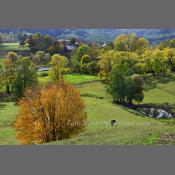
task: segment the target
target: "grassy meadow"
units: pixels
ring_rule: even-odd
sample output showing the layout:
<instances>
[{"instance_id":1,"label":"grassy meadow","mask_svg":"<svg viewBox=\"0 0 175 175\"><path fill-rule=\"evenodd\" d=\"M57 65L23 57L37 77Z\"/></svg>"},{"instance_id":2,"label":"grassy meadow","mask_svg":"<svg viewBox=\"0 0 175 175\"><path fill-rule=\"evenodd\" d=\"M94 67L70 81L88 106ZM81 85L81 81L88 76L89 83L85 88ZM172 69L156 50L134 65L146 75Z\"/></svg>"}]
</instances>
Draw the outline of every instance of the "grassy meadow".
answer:
<instances>
[{"instance_id":1,"label":"grassy meadow","mask_svg":"<svg viewBox=\"0 0 175 175\"><path fill-rule=\"evenodd\" d=\"M139 116L136 112L115 104L113 104L111 99L106 92L104 84L100 82L96 76L83 75L77 74L69 74L65 76L65 79L76 86L80 91L81 95L85 102L86 106L86 111L88 115L88 123L84 131L77 135L69 139L61 141L52 142L46 144L70 144L83 145L104 144L111 145L115 144L119 145L128 144L159 144L159 140L163 134L168 133L175 133L175 129L174 125L171 125L164 121L166 120L151 119L153 118ZM170 77L146 77L146 82L148 81L151 83L146 86L144 92L145 96L144 103L163 103L168 102L171 104L175 104L175 95L174 91L175 83L175 75L171 73ZM4 103L0 103L0 125L1 123L0 132L0 144L20 144L16 138L16 134L13 125L18 108L16 104L12 102L8 102ZM40 77L39 81L43 83L49 81L50 77L49 76L45 77ZM117 120L118 124L115 126L111 126L110 123L111 120Z\"/></svg>"},{"instance_id":2,"label":"grassy meadow","mask_svg":"<svg viewBox=\"0 0 175 175\"><path fill-rule=\"evenodd\" d=\"M71 83L72 84L76 84L88 82L94 81L98 81L99 80L97 76L89 75L84 75L73 73L75 74L68 74L64 75L64 79ZM44 84L50 81L51 79L51 77L49 76L45 76L43 77L39 77L39 80L40 84ZM49 75L49 72L48 71L44 71L47 72Z\"/></svg>"},{"instance_id":3,"label":"grassy meadow","mask_svg":"<svg viewBox=\"0 0 175 175\"><path fill-rule=\"evenodd\" d=\"M64 75L64 79L77 87L80 91L81 97L83 98L86 105L86 110L88 118L88 122L83 132L76 135L69 139L65 140L46 143L46 145L73 145L71 144L80 145L94 145L98 144L115 145L134 145L138 144L142 145L153 144L166 144L160 139L167 134L175 134L175 119L156 119L140 116L137 112L122 106L113 103L111 97L106 92L106 85L101 82L97 76L93 75L85 75L76 73L72 73ZM175 73L169 73L165 75L153 76L150 74L143 76L144 82L144 97L143 104L149 103L158 104L168 103L175 106ZM19 108L16 102L0 102L0 145L20 144L16 137L16 132L14 128L14 121ZM0 45L0 51L28 51L29 47L20 47L18 43L4 43ZM51 80L48 70L44 72L38 72L39 85L43 85ZM113 126L110 125L111 120L117 120L117 125ZM165 142L168 144L175 144L175 137L173 140ZM0 64L4 63L4 57L0 55ZM47 73L49 76L41 76L42 73Z\"/></svg>"},{"instance_id":4,"label":"grassy meadow","mask_svg":"<svg viewBox=\"0 0 175 175\"><path fill-rule=\"evenodd\" d=\"M19 46L19 43L3 43L1 44L0 45L0 51L29 51L29 48L26 46L23 47Z\"/></svg>"},{"instance_id":5,"label":"grassy meadow","mask_svg":"<svg viewBox=\"0 0 175 175\"><path fill-rule=\"evenodd\" d=\"M11 51L18 52L29 51L30 49L26 46L20 46L19 43L1 43L0 46L0 64L4 64L3 63L5 59L4 51L6 54ZM4 53L1 53L2 52Z\"/></svg>"}]
</instances>

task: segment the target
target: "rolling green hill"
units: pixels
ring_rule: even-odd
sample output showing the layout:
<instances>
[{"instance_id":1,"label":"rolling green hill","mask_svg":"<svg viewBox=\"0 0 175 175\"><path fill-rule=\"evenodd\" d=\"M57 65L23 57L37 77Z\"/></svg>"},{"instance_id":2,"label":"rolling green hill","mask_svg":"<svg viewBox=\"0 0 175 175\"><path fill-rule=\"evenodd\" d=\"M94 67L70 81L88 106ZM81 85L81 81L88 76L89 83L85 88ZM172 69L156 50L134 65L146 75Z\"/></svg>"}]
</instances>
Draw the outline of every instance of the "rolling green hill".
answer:
<instances>
[{"instance_id":1,"label":"rolling green hill","mask_svg":"<svg viewBox=\"0 0 175 175\"><path fill-rule=\"evenodd\" d=\"M29 51L29 48L27 47L21 47L20 48L19 43L2 43L0 46L0 51Z\"/></svg>"},{"instance_id":2,"label":"rolling green hill","mask_svg":"<svg viewBox=\"0 0 175 175\"><path fill-rule=\"evenodd\" d=\"M88 113L88 124L85 130L79 134L67 140L52 142L46 144L76 144L80 145L107 144L111 145L116 144L156 144L162 134L167 133L175 133L175 129L174 124L169 124L164 121L147 117L141 117L135 112L126 108L112 103L110 97L106 93L105 89L105 85L98 81L94 82L93 80L90 82L83 82L84 78L82 74L82 82L75 85L80 89L81 97L85 100L87 115ZM163 103L168 101L169 103L174 104L175 102L175 96L174 91L175 85L174 74L167 77L160 77L162 78L154 77L149 77L149 81L152 82L152 86L146 87L144 92L145 96L144 103ZM13 122L15 119L15 115L17 112L18 106L11 102L6 103L0 103L0 113L1 117L0 124L1 124L0 131L0 144L19 144L18 140L15 137L16 133L13 127ZM110 121L116 119L119 125L113 126L110 125ZM170 120L174 122L174 118ZM81 77L79 74L79 80Z\"/></svg>"},{"instance_id":3,"label":"rolling green hill","mask_svg":"<svg viewBox=\"0 0 175 175\"><path fill-rule=\"evenodd\" d=\"M87 85L83 85L79 86L82 95L87 105L87 109L88 117L90 124L84 132L77 136L67 140L63 141L57 141L48 144L85 144L89 145L94 144L107 144L111 145L116 144L155 144L161 135L162 134L167 132L174 133L175 131L175 126L168 126L166 123L159 120L146 117L142 117L138 115L133 111L120 106L114 104L110 101L108 96L105 92L104 85L99 82L94 82ZM171 99L171 103L175 103L175 98L174 94L167 96L167 90L173 91L175 87L175 81L173 81L169 87L169 83L164 85L160 84L155 88L149 91L145 91L145 102L158 103L162 103L167 102L168 99ZM110 126L110 121L114 119L120 123L116 126ZM161 95L168 98L160 98L160 94ZM161 93L159 87L163 87ZM103 123L109 123L107 125ZM155 91L152 93L153 90Z\"/></svg>"}]
</instances>

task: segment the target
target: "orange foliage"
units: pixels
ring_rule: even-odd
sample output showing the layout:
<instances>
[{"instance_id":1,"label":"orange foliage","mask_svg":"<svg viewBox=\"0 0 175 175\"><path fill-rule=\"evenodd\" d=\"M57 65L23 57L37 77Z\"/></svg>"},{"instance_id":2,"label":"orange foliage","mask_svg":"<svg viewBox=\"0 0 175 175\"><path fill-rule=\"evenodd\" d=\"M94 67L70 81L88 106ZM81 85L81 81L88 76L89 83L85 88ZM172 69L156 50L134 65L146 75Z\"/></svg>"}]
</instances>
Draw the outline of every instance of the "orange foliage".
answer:
<instances>
[{"instance_id":1,"label":"orange foliage","mask_svg":"<svg viewBox=\"0 0 175 175\"><path fill-rule=\"evenodd\" d=\"M43 143L58 140L65 139L79 132L84 128L86 121L86 113L84 112L85 106L83 101L80 96L79 91L73 86L64 81L60 81L54 84L49 84L41 89L28 89L25 97L20 100L20 109L16 119L15 125L17 132L17 137L22 144L32 144Z\"/></svg>"}]
</instances>

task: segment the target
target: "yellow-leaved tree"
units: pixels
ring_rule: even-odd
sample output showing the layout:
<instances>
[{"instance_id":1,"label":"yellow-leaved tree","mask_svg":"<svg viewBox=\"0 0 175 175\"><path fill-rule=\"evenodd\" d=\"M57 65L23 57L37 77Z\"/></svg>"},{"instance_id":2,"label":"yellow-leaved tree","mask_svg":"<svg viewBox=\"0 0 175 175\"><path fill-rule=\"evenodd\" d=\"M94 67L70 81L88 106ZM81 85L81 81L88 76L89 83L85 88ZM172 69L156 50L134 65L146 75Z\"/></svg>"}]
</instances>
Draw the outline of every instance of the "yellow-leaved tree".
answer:
<instances>
[{"instance_id":1,"label":"yellow-leaved tree","mask_svg":"<svg viewBox=\"0 0 175 175\"><path fill-rule=\"evenodd\" d=\"M67 67L68 63L68 59L64 56L59 54L54 54L52 57L50 64L51 62L51 76L54 81L57 81L63 79L63 75L67 72L68 72L69 69Z\"/></svg>"},{"instance_id":2,"label":"yellow-leaved tree","mask_svg":"<svg viewBox=\"0 0 175 175\"><path fill-rule=\"evenodd\" d=\"M28 89L25 97L20 100L20 108L16 120L15 125L17 132L17 137L22 144L35 144L49 142L59 140L66 139L82 131L85 126L87 117L85 111L85 107L84 102L80 96L79 91L73 86L64 81L59 81L59 82L52 84L47 85L41 89L37 88L33 89L33 88Z\"/></svg>"}]
</instances>

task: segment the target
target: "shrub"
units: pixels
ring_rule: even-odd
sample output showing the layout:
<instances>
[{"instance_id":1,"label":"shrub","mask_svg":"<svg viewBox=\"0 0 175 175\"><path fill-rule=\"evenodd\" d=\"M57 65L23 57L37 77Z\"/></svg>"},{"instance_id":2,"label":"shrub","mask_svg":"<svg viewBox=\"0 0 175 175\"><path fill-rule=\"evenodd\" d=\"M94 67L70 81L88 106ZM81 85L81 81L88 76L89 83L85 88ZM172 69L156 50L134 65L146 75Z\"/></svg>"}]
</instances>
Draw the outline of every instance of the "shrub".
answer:
<instances>
[{"instance_id":1,"label":"shrub","mask_svg":"<svg viewBox=\"0 0 175 175\"><path fill-rule=\"evenodd\" d=\"M49 84L42 88L41 90L37 88L33 89L28 89L25 97L20 100L20 109L16 119L15 125L17 132L17 137L22 144L31 144L42 143L59 140L66 139L73 135L78 133L84 128L86 120L86 113L84 112L85 106L83 101L80 96L79 91L73 86L64 81L60 81L54 84Z\"/></svg>"}]
</instances>

